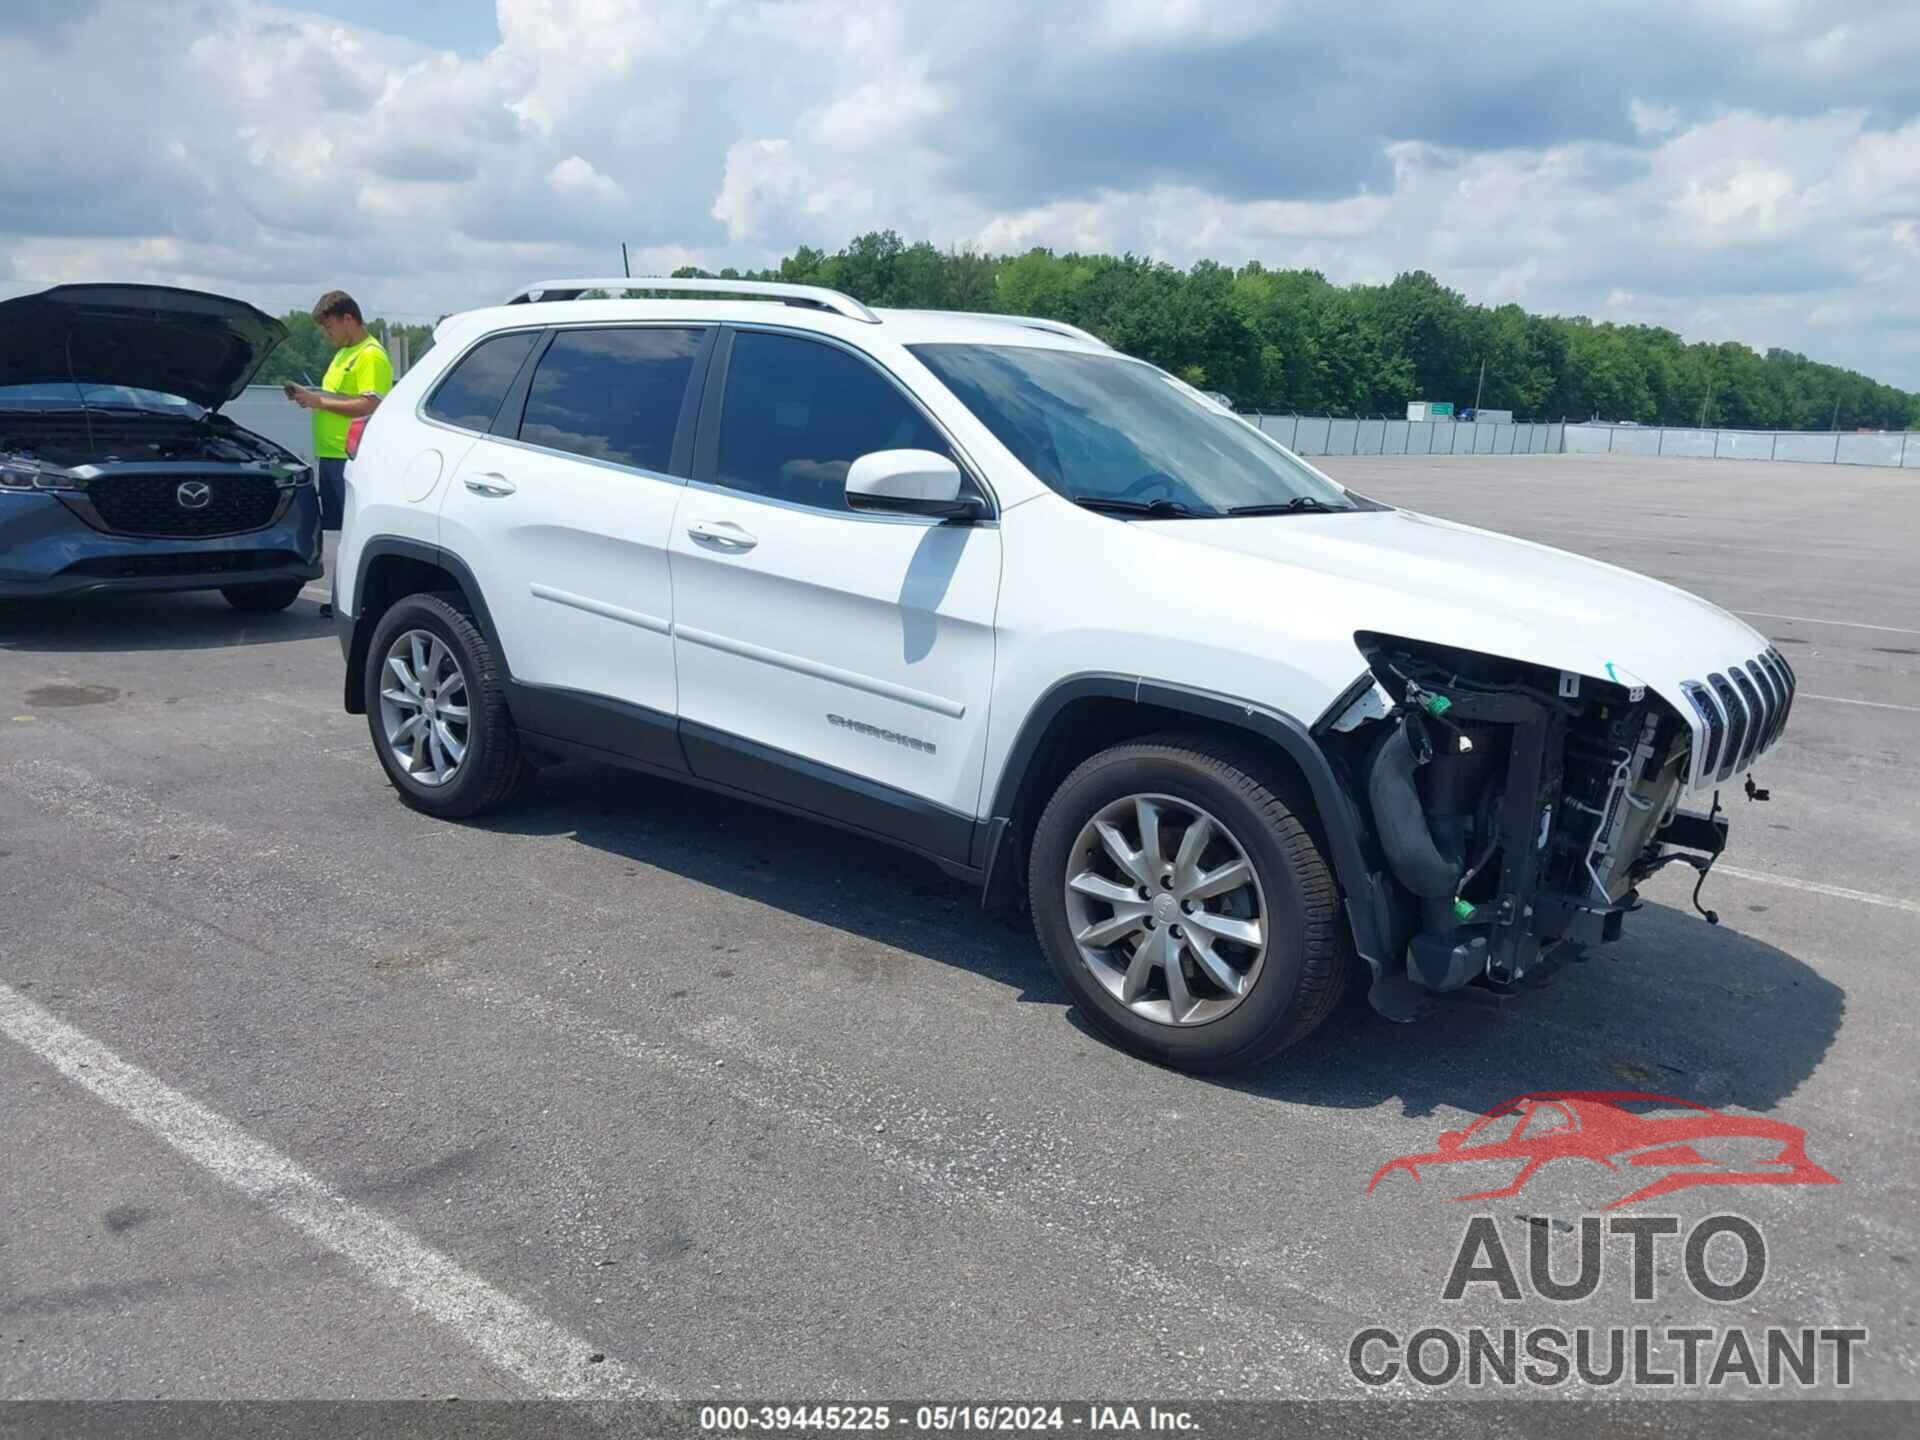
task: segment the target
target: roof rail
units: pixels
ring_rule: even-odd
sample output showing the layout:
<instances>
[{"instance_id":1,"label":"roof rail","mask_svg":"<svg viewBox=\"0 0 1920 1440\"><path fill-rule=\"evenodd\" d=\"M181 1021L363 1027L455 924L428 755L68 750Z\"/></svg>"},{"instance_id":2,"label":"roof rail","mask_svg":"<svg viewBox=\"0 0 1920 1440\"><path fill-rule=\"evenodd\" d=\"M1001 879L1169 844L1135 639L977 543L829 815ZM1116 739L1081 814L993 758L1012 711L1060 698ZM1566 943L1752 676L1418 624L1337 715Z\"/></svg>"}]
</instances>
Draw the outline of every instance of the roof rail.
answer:
<instances>
[{"instance_id":1,"label":"roof rail","mask_svg":"<svg viewBox=\"0 0 1920 1440\"><path fill-rule=\"evenodd\" d=\"M624 277L544 280L518 290L505 303L510 304L578 299L587 289L614 292L637 290L761 296L791 304L825 310L863 323L878 324L881 318L860 302L840 292L821 287L789 283L695 277Z\"/></svg>"},{"instance_id":2,"label":"roof rail","mask_svg":"<svg viewBox=\"0 0 1920 1440\"><path fill-rule=\"evenodd\" d=\"M984 311L928 310L913 310L911 313L957 318L997 321L1079 340L1107 349L1113 348L1095 335L1079 327L1057 320Z\"/></svg>"}]
</instances>

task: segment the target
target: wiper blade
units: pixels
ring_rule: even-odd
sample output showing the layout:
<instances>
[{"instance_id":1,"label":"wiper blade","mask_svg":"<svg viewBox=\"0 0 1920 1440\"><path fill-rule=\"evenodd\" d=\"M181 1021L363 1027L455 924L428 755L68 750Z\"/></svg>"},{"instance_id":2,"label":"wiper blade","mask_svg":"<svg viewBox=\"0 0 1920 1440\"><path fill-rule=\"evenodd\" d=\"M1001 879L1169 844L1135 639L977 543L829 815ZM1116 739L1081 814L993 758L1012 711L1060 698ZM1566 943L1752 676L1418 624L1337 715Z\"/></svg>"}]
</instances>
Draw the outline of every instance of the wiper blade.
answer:
<instances>
[{"instance_id":1,"label":"wiper blade","mask_svg":"<svg viewBox=\"0 0 1920 1440\"><path fill-rule=\"evenodd\" d=\"M1094 495L1074 495L1067 497L1076 504L1094 511L1122 514L1152 516L1189 516L1194 513L1183 503L1163 498L1147 501L1142 501Z\"/></svg>"},{"instance_id":2,"label":"wiper blade","mask_svg":"<svg viewBox=\"0 0 1920 1440\"><path fill-rule=\"evenodd\" d=\"M1229 507L1225 513L1231 516L1251 516L1299 513L1336 513L1358 508L1350 505L1332 505L1313 496L1301 495L1284 502L1272 502Z\"/></svg>"}]
</instances>

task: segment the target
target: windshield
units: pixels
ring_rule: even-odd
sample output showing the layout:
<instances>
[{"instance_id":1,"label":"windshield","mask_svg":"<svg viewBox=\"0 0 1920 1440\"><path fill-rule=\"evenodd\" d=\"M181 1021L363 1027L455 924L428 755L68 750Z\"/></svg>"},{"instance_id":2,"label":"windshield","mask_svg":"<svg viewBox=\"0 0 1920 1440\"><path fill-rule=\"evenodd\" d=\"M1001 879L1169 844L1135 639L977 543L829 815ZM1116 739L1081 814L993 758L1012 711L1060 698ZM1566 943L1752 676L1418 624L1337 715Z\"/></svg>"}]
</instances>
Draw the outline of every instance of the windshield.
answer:
<instances>
[{"instance_id":1,"label":"windshield","mask_svg":"<svg viewBox=\"0 0 1920 1440\"><path fill-rule=\"evenodd\" d=\"M180 396L129 386L83 382L78 384L63 381L24 384L0 385L0 407L19 408L37 408L49 405L79 407L83 395L87 405L173 410L188 416L196 416L203 412L200 406Z\"/></svg>"},{"instance_id":2,"label":"windshield","mask_svg":"<svg viewBox=\"0 0 1920 1440\"><path fill-rule=\"evenodd\" d=\"M1373 507L1309 468L1275 442L1190 386L1147 364L1118 356L1010 345L929 344L910 347L915 355L1046 485L1073 500L1160 515L1210 517L1250 510L1351 510Z\"/></svg>"}]
</instances>

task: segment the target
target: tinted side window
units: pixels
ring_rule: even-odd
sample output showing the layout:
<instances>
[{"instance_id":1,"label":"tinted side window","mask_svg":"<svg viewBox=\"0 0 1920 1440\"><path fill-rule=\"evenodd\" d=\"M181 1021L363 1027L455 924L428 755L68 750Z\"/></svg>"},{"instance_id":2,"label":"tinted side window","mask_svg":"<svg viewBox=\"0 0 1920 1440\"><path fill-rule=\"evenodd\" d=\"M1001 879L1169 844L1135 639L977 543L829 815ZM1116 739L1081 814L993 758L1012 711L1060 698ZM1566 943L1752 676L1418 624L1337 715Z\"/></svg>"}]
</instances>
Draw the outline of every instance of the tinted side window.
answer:
<instances>
[{"instance_id":1,"label":"tinted side window","mask_svg":"<svg viewBox=\"0 0 1920 1440\"><path fill-rule=\"evenodd\" d=\"M872 366L835 347L785 335L743 330L735 335L728 366L718 444L716 479L721 485L800 504L845 509L844 480L853 460L871 451L912 447L949 454L947 441L893 385Z\"/></svg>"},{"instance_id":2,"label":"tinted side window","mask_svg":"<svg viewBox=\"0 0 1920 1440\"><path fill-rule=\"evenodd\" d=\"M681 405L703 331L697 329L612 328L559 331L537 365L518 435L523 441L661 473L667 470Z\"/></svg>"},{"instance_id":3,"label":"tinted side window","mask_svg":"<svg viewBox=\"0 0 1920 1440\"><path fill-rule=\"evenodd\" d=\"M439 384L424 407L424 415L444 423L475 431L486 431L493 422L506 393L539 333L530 331L495 336L481 343L455 364Z\"/></svg>"}]
</instances>

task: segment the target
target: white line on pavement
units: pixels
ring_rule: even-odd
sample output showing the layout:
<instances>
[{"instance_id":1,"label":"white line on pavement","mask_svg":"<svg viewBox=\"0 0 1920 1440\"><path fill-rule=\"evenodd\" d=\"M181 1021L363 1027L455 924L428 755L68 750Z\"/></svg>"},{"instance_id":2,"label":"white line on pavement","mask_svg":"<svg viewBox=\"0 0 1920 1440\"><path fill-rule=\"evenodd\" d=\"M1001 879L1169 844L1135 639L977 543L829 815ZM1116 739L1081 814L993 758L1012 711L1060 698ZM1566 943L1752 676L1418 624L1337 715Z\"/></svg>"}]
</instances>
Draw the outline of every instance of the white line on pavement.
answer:
<instances>
[{"instance_id":1,"label":"white line on pavement","mask_svg":"<svg viewBox=\"0 0 1920 1440\"><path fill-rule=\"evenodd\" d=\"M1920 707L1903 705L1886 702L1877 702L1847 697L1838 697L1808 692L1798 692L1796 698L1839 703L1913 713L1920 713Z\"/></svg>"},{"instance_id":2,"label":"white line on pavement","mask_svg":"<svg viewBox=\"0 0 1920 1440\"><path fill-rule=\"evenodd\" d=\"M1920 902L1855 890L1823 883L1753 871L1716 863L1712 872L1715 876L1724 875L1755 882L1769 884L1914 913L1920 913Z\"/></svg>"},{"instance_id":3,"label":"white line on pavement","mask_svg":"<svg viewBox=\"0 0 1920 1440\"><path fill-rule=\"evenodd\" d=\"M545 1396L563 1399L643 1398L654 1393L619 1360L588 1361L594 1346L492 1286L394 1224L332 1191L299 1164L118 1055L10 987L0 983L0 1032L40 1057L67 1077L284 1221L348 1260L478 1350L485 1358Z\"/></svg>"},{"instance_id":4,"label":"white line on pavement","mask_svg":"<svg viewBox=\"0 0 1920 1440\"><path fill-rule=\"evenodd\" d=\"M1767 612L1735 611L1731 613L1754 618L1769 618L1815 624L1838 626L1909 635L1920 635L1920 630L1816 617L1808 617Z\"/></svg>"}]
</instances>

